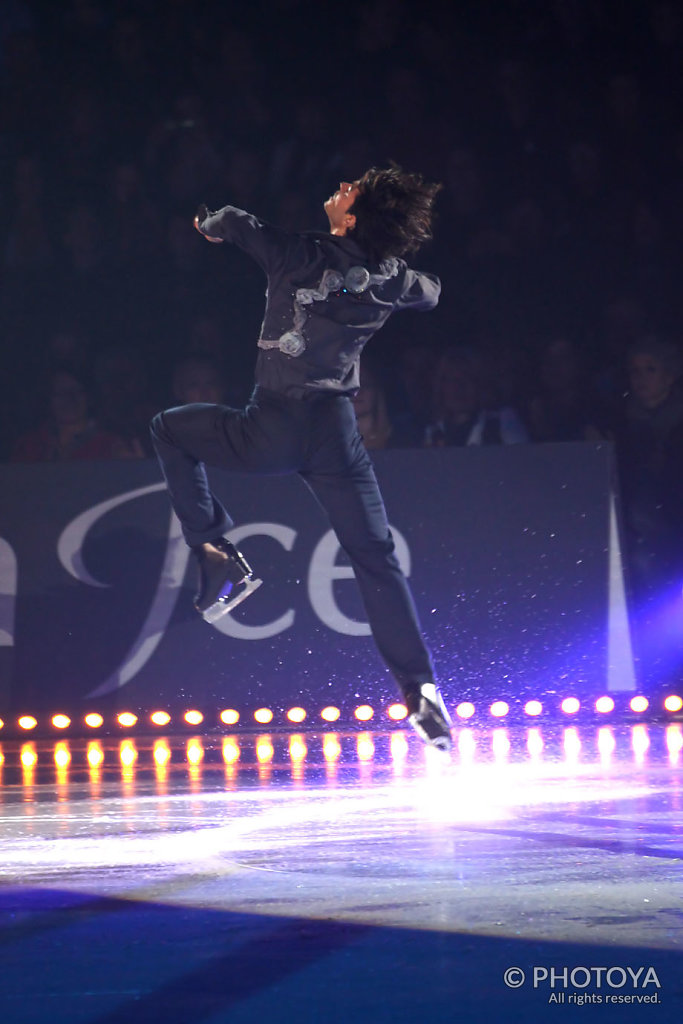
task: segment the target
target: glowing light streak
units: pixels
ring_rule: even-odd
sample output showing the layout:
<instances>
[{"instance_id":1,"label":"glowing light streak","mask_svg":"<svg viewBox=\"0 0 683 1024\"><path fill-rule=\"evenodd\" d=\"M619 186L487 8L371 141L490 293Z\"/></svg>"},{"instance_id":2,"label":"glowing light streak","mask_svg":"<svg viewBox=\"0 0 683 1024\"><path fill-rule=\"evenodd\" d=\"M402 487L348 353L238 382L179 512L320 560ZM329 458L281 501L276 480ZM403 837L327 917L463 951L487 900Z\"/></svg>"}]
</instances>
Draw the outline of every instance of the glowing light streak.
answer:
<instances>
[{"instance_id":1,"label":"glowing light streak","mask_svg":"<svg viewBox=\"0 0 683 1024\"><path fill-rule=\"evenodd\" d=\"M406 759L409 749L407 740L404 734L400 732L392 734L390 741L390 750L391 756L394 761L403 761Z\"/></svg>"},{"instance_id":2,"label":"glowing light streak","mask_svg":"<svg viewBox=\"0 0 683 1024\"><path fill-rule=\"evenodd\" d=\"M577 762L579 758L582 744L576 727L569 727L564 730L563 744L565 755L565 759L567 763L573 764Z\"/></svg>"},{"instance_id":3,"label":"glowing light streak","mask_svg":"<svg viewBox=\"0 0 683 1024\"><path fill-rule=\"evenodd\" d=\"M90 741L87 747L86 756L88 763L91 768L97 768L101 766L104 761L104 753L100 744L98 741Z\"/></svg>"},{"instance_id":4,"label":"glowing light streak","mask_svg":"<svg viewBox=\"0 0 683 1024\"><path fill-rule=\"evenodd\" d=\"M239 746L235 740L231 738L224 738L222 745L222 756L225 763L229 764L233 764L239 760L240 756L240 750Z\"/></svg>"},{"instance_id":5,"label":"glowing light streak","mask_svg":"<svg viewBox=\"0 0 683 1024\"><path fill-rule=\"evenodd\" d=\"M67 744L63 743L59 743L55 745L54 754L54 762L57 767L63 769L67 768L72 759L70 751Z\"/></svg>"},{"instance_id":6,"label":"glowing light streak","mask_svg":"<svg viewBox=\"0 0 683 1024\"><path fill-rule=\"evenodd\" d=\"M494 758L496 762L507 760L511 745L506 729L493 729L491 745Z\"/></svg>"},{"instance_id":7,"label":"glowing light streak","mask_svg":"<svg viewBox=\"0 0 683 1024\"><path fill-rule=\"evenodd\" d=\"M464 729L459 732L457 743L458 749L461 759L464 764L470 764L474 762L476 751L476 747L477 743L474 734L468 729Z\"/></svg>"},{"instance_id":8,"label":"glowing light streak","mask_svg":"<svg viewBox=\"0 0 683 1024\"><path fill-rule=\"evenodd\" d=\"M333 733L326 733L323 737L323 753L326 761L337 761L341 755L341 747L337 735Z\"/></svg>"},{"instance_id":9,"label":"glowing light streak","mask_svg":"<svg viewBox=\"0 0 683 1024\"><path fill-rule=\"evenodd\" d=\"M527 741L526 746L531 759L534 760L539 760L542 754L544 747L544 742L540 730L536 728L530 728L527 733Z\"/></svg>"},{"instance_id":10,"label":"glowing light streak","mask_svg":"<svg viewBox=\"0 0 683 1024\"><path fill-rule=\"evenodd\" d=\"M171 761L171 750L168 744L165 740L158 740L154 742L153 751L153 757L155 764L159 767L164 767Z\"/></svg>"},{"instance_id":11,"label":"glowing light streak","mask_svg":"<svg viewBox=\"0 0 683 1024\"><path fill-rule=\"evenodd\" d=\"M375 751L375 746L370 733L365 732L358 735L356 745L358 759L362 762L370 761L374 757Z\"/></svg>"},{"instance_id":12,"label":"glowing light streak","mask_svg":"<svg viewBox=\"0 0 683 1024\"><path fill-rule=\"evenodd\" d=\"M204 760L204 748L201 740L197 738L188 740L186 748L186 757L188 762L192 765L198 765Z\"/></svg>"},{"instance_id":13,"label":"glowing light streak","mask_svg":"<svg viewBox=\"0 0 683 1024\"><path fill-rule=\"evenodd\" d=\"M670 724L666 730L666 744L669 754L669 762L673 765L677 764L680 758L680 753L683 748L683 731L680 724Z\"/></svg>"},{"instance_id":14,"label":"glowing light streak","mask_svg":"<svg viewBox=\"0 0 683 1024\"><path fill-rule=\"evenodd\" d=\"M119 750L119 757L122 765L127 768L131 768L136 762L138 757L138 753L134 743L130 740L123 740L120 745Z\"/></svg>"},{"instance_id":15,"label":"glowing light streak","mask_svg":"<svg viewBox=\"0 0 683 1024\"><path fill-rule=\"evenodd\" d=\"M597 745L601 760L605 763L611 761L612 755L616 748L616 740L612 729L608 727L602 727L598 730L597 741Z\"/></svg>"},{"instance_id":16,"label":"glowing light streak","mask_svg":"<svg viewBox=\"0 0 683 1024\"><path fill-rule=\"evenodd\" d=\"M290 737L289 744L289 754L292 761L302 762L308 754L308 749L301 735L297 734Z\"/></svg>"},{"instance_id":17,"label":"glowing light streak","mask_svg":"<svg viewBox=\"0 0 683 1024\"><path fill-rule=\"evenodd\" d=\"M23 769L32 770L37 763L38 757L35 748L33 744L23 744L20 753L20 759Z\"/></svg>"},{"instance_id":18,"label":"glowing light streak","mask_svg":"<svg viewBox=\"0 0 683 1024\"><path fill-rule=\"evenodd\" d=\"M258 737L256 743L256 754L257 758L260 763L268 763L272 761L274 754L274 749L270 737Z\"/></svg>"},{"instance_id":19,"label":"glowing light streak","mask_svg":"<svg viewBox=\"0 0 683 1024\"><path fill-rule=\"evenodd\" d=\"M633 749L636 762L640 764L645 760L646 753L650 746L650 741L648 731L646 725L635 725L632 730L631 744Z\"/></svg>"}]
</instances>

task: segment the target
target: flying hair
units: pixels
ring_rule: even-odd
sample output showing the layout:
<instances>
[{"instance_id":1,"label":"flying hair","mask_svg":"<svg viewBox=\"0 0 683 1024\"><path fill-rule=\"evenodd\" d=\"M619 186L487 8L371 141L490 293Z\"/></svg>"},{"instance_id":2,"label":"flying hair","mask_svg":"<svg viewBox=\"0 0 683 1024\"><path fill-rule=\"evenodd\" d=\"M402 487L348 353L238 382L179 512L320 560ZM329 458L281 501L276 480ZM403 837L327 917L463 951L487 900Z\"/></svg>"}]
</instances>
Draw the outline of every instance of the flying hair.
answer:
<instances>
[{"instance_id":1,"label":"flying hair","mask_svg":"<svg viewBox=\"0 0 683 1024\"><path fill-rule=\"evenodd\" d=\"M349 212L356 216L355 227L347 233L370 257L379 260L401 256L417 250L423 243L432 237L433 202L442 185L425 182L422 176L404 171L395 163L383 170L373 167L365 172L358 182L359 193Z\"/></svg>"}]
</instances>

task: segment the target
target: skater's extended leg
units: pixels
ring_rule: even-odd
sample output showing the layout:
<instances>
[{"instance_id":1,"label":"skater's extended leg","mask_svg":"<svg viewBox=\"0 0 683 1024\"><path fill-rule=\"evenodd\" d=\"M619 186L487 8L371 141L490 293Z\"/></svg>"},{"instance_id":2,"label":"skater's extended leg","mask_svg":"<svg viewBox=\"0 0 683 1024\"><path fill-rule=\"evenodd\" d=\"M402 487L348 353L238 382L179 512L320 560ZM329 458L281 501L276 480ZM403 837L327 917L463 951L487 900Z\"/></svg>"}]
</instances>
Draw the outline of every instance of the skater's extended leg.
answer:
<instances>
[{"instance_id":1,"label":"skater's extended leg","mask_svg":"<svg viewBox=\"0 0 683 1024\"><path fill-rule=\"evenodd\" d=\"M383 503L370 459L362 446L357 446L353 464L338 473L309 472L301 474L327 513L341 545L348 555L357 579L374 639L380 653L397 681L405 700L412 725L425 741L445 749L450 747L450 720L435 683L431 659L422 636L412 596L396 557Z\"/></svg>"}]
</instances>

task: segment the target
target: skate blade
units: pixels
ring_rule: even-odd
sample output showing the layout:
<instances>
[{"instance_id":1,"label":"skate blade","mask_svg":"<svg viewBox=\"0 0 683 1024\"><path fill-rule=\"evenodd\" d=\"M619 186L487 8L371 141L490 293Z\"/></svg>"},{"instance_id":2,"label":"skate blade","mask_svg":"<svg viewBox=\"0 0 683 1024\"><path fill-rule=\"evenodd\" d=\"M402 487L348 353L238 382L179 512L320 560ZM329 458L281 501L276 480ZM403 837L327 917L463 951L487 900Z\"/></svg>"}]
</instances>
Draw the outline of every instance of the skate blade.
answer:
<instances>
[{"instance_id":1,"label":"skate blade","mask_svg":"<svg viewBox=\"0 0 683 1024\"><path fill-rule=\"evenodd\" d=\"M227 600L220 600L216 602L203 612L201 613L204 620L212 624L218 621L225 615L229 613L240 604L257 589L261 586L263 581L260 579L252 579L246 581L237 594Z\"/></svg>"},{"instance_id":2,"label":"skate blade","mask_svg":"<svg viewBox=\"0 0 683 1024\"><path fill-rule=\"evenodd\" d=\"M450 732L431 736L424 727L416 715L410 715L408 721L421 740L426 744L438 750L443 753L449 753L452 748L452 738Z\"/></svg>"}]
</instances>

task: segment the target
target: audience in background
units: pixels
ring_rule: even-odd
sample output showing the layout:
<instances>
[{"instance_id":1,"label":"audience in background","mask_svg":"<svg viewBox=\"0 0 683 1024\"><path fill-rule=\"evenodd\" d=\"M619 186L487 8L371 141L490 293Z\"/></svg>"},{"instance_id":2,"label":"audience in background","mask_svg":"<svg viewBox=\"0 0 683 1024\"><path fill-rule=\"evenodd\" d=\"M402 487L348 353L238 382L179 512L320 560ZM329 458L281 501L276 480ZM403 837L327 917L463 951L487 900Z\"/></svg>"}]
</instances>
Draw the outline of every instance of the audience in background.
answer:
<instances>
[{"instance_id":1,"label":"audience in background","mask_svg":"<svg viewBox=\"0 0 683 1024\"><path fill-rule=\"evenodd\" d=\"M672 0L605 5L583 0L568 3L412 4L374 0L349 11L344 33L328 31L333 13L302 0L235 5L148 0L144 5L21 0L21 18L0 23L0 188L8 200L0 216L0 377L5 384L0 417L0 458L49 459L151 455L146 421L165 401L170 369L176 401L215 400L241 405L248 398L258 327L253 318L263 279L236 251L203 246L191 223L197 205L235 203L286 228L325 229L321 203L341 179L392 159L444 182L434 243L419 258L444 281L441 302L426 322L397 317L371 346L355 408L368 446L512 443L528 439L539 442L616 438L635 586L679 569L681 456L676 351L667 343L641 340L648 334L683 338L683 306L679 281L683 230L683 18ZM81 374L94 378L97 416L91 417ZM37 384L44 367L55 367L48 402ZM288 74L282 75L282 40L287 44ZM353 68L340 88L338 67Z\"/></svg>"},{"instance_id":2,"label":"audience in background","mask_svg":"<svg viewBox=\"0 0 683 1024\"><path fill-rule=\"evenodd\" d=\"M528 440L526 428L511 407L489 407L486 400L489 393L487 386L483 361L479 353L471 350L453 348L443 353L436 367L433 389L432 416L426 429L425 442L428 447L504 444L520 443Z\"/></svg>"}]
</instances>

